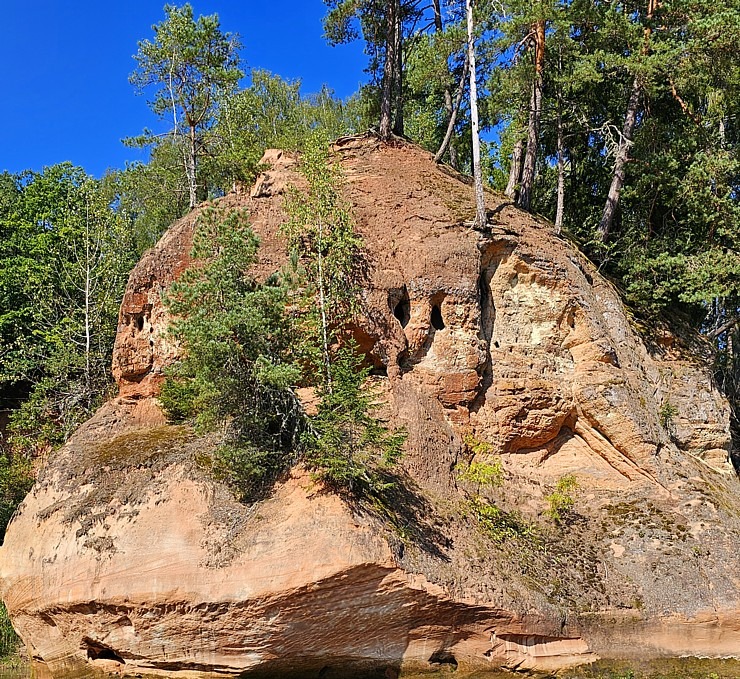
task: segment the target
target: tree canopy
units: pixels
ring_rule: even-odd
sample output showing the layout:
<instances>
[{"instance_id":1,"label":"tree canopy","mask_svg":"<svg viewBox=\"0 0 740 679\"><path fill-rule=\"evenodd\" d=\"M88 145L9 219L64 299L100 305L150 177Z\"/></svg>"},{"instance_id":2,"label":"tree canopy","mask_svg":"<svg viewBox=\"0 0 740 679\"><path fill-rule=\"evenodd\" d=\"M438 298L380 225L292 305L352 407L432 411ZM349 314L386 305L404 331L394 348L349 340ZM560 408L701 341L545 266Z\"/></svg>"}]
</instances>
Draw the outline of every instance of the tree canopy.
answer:
<instances>
[{"instance_id":1,"label":"tree canopy","mask_svg":"<svg viewBox=\"0 0 740 679\"><path fill-rule=\"evenodd\" d=\"M218 15L201 16L196 20L191 6L187 3L181 7L165 5L166 20L153 26L154 40L140 40L136 56L137 68L130 77L131 83L141 90L154 87L154 96L150 103L152 110L160 117L172 116L172 135L176 139L184 134L182 153L189 191L189 207L193 209L198 199L198 159L208 152L209 140L207 134L215 120L219 102L224 96L233 92L242 76L239 53L240 44L236 35L221 31ZM145 136L144 141L153 141Z\"/></svg>"}]
</instances>

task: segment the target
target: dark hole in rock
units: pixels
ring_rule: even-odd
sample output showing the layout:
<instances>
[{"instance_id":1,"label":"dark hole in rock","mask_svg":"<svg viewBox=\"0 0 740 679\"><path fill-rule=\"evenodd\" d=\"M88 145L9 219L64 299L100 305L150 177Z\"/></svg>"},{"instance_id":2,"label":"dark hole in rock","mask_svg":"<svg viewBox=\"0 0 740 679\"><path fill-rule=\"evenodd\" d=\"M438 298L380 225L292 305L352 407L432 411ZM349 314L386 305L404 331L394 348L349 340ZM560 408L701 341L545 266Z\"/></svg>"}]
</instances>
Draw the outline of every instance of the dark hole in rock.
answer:
<instances>
[{"instance_id":1,"label":"dark hole in rock","mask_svg":"<svg viewBox=\"0 0 740 679\"><path fill-rule=\"evenodd\" d=\"M124 659L112 649L91 641L86 641L87 649L87 657L91 660L112 660L124 665L125 663Z\"/></svg>"},{"instance_id":2,"label":"dark hole in rock","mask_svg":"<svg viewBox=\"0 0 740 679\"><path fill-rule=\"evenodd\" d=\"M435 330L443 330L445 327L440 307L440 305L436 304L432 307L431 316L431 324Z\"/></svg>"},{"instance_id":3,"label":"dark hole in rock","mask_svg":"<svg viewBox=\"0 0 740 679\"><path fill-rule=\"evenodd\" d=\"M139 316L141 317L138 317L136 323L137 323L137 327L139 331L142 331L144 327L144 320L143 316Z\"/></svg>"},{"instance_id":4,"label":"dark hole in rock","mask_svg":"<svg viewBox=\"0 0 740 679\"><path fill-rule=\"evenodd\" d=\"M150 340L149 343L150 347L153 347L154 345L154 344L153 340Z\"/></svg>"},{"instance_id":5,"label":"dark hole in rock","mask_svg":"<svg viewBox=\"0 0 740 679\"><path fill-rule=\"evenodd\" d=\"M410 320L410 301L407 290L404 285L404 287L401 293L401 298L397 301L393 307L393 315L400 323L403 329L407 326Z\"/></svg>"},{"instance_id":6,"label":"dark hole in rock","mask_svg":"<svg viewBox=\"0 0 740 679\"><path fill-rule=\"evenodd\" d=\"M500 348L499 342L498 341L494 341L494 345L496 348Z\"/></svg>"},{"instance_id":7,"label":"dark hole in rock","mask_svg":"<svg viewBox=\"0 0 740 679\"><path fill-rule=\"evenodd\" d=\"M431 655L429 659L429 663L443 665L450 665L456 668L458 664L456 659L454 655L447 651L441 650L435 652Z\"/></svg>"},{"instance_id":8,"label":"dark hole in rock","mask_svg":"<svg viewBox=\"0 0 740 679\"><path fill-rule=\"evenodd\" d=\"M383 365L384 366L376 366L372 367L370 371L370 375L375 376L388 377L387 366Z\"/></svg>"}]
</instances>

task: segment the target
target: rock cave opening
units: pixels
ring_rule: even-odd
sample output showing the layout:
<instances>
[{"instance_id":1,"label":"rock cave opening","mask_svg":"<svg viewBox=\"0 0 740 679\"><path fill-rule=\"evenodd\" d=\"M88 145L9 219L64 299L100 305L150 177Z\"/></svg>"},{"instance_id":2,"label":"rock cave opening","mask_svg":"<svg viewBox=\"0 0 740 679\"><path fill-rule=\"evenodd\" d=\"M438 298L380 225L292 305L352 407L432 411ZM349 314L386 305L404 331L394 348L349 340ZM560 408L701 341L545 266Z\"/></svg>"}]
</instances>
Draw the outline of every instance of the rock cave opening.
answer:
<instances>
[{"instance_id":1,"label":"rock cave opening","mask_svg":"<svg viewBox=\"0 0 740 679\"><path fill-rule=\"evenodd\" d=\"M90 660L112 660L124 665L125 663L124 659L112 649L89 639L83 639L83 648L87 647L87 658Z\"/></svg>"},{"instance_id":2,"label":"rock cave opening","mask_svg":"<svg viewBox=\"0 0 740 679\"><path fill-rule=\"evenodd\" d=\"M145 321L143 316L138 316L136 320L136 324L138 331L143 331L144 327Z\"/></svg>"},{"instance_id":3,"label":"rock cave opening","mask_svg":"<svg viewBox=\"0 0 740 679\"><path fill-rule=\"evenodd\" d=\"M458 663L454 655L448 651L440 650L433 653L430 657L428 661L430 664L451 666L453 669L457 669Z\"/></svg>"},{"instance_id":4,"label":"rock cave opening","mask_svg":"<svg viewBox=\"0 0 740 679\"><path fill-rule=\"evenodd\" d=\"M441 311L441 305L438 303L432 306L431 313L431 323L432 327L436 330L444 330L445 326Z\"/></svg>"},{"instance_id":5,"label":"rock cave opening","mask_svg":"<svg viewBox=\"0 0 740 679\"><path fill-rule=\"evenodd\" d=\"M404 329L409 323L411 315L410 300L406 286L404 285L402 289L398 291L391 291L389 294L389 302L394 316L398 321Z\"/></svg>"}]
</instances>

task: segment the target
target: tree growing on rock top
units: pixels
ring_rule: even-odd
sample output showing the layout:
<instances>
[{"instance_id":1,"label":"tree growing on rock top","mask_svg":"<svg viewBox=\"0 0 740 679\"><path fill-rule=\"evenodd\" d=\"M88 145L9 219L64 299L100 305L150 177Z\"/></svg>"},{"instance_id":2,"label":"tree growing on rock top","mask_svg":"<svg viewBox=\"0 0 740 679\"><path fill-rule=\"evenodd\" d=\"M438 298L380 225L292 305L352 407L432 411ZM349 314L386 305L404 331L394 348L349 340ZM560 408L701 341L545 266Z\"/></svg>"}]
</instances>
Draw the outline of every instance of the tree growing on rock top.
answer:
<instances>
[{"instance_id":1,"label":"tree growing on rock top","mask_svg":"<svg viewBox=\"0 0 740 679\"><path fill-rule=\"evenodd\" d=\"M373 89L379 87L379 134L384 139L389 139L391 134L404 135L404 60L407 53L406 46L414 34L417 24L422 20L429 8L420 7L419 3L408 0L323 0L329 9L324 21L325 36L330 44L335 45L350 42L362 36L366 44L366 53L371 57L367 71L371 74Z\"/></svg>"},{"instance_id":2,"label":"tree growing on rock top","mask_svg":"<svg viewBox=\"0 0 740 679\"><path fill-rule=\"evenodd\" d=\"M172 116L172 136L181 148L183 164L188 184L190 209L196 205L198 197L198 162L208 145L208 133L215 119L220 97L234 90L243 74L240 68L239 41L235 34L222 32L217 14L194 19L193 10L188 3L181 7L165 5L166 20L153 26L154 40L140 40L135 58L138 64L129 81L141 91L151 87L156 89L149 106L161 118ZM147 132L134 142L145 145L157 142L151 133Z\"/></svg>"}]
</instances>

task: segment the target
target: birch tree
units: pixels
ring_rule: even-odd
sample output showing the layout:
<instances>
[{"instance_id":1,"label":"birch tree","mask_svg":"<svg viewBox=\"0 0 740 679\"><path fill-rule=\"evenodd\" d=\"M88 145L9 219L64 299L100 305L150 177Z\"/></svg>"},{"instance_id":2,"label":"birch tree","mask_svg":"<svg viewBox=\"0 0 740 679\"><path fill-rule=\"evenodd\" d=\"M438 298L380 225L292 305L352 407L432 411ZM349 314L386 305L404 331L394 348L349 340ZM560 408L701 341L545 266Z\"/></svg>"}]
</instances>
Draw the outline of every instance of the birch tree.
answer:
<instances>
[{"instance_id":1,"label":"birch tree","mask_svg":"<svg viewBox=\"0 0 740 679\"><path fill-rule=\"evenodd\" d=\"M234 90L243 73L240 69L239 40L235 34L222 32L218 15L201 16L195 21L192 6L186 4L181 7L165 5L166 20L153 26L154 39L140 41L135 59L138 65L129 80L140 91L154 90L154 96L150 103L152 110L162 118L172 117L171 135L181 141L183 163L188 185L190 210L198 203L198 163L208 144L207 134L215 119L219 97ZM157 142L145 135L143 143Z\"/></svg>"},{"instance_id":2,"label":"birch tree","mask_svg":"<svg viewBox=\"0 0 740 679\"><path fill-rule=\"evenodd\" d=\"M473 0L466 0L466 18L468 41L469 86L470 94L471 127L472 139L472 160L474 184L474 191L476 206L476 213L474 224L477 228L482 228L487 222L485 206L480 157L480 137L477 96L475 50L475 35L473 11Z\"/></svg>"}]
</instances>

